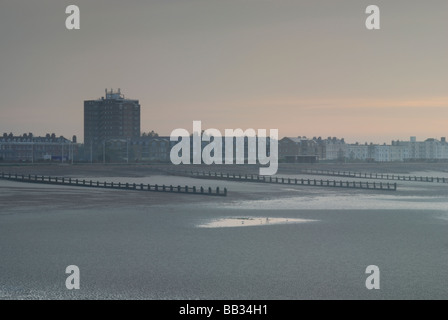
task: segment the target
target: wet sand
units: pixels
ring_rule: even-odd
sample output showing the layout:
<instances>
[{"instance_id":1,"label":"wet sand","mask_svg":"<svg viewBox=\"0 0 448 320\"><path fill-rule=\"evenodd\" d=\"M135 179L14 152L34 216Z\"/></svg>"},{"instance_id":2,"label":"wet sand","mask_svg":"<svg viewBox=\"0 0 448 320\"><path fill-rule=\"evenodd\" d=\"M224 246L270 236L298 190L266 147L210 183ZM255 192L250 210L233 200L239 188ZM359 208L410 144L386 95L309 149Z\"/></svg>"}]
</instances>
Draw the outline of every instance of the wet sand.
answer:
<instances>
[{"instance_id":1,"label":"wet sand","mask_svg":"<svg viewBox=\"0 0 448 320\"><path fill-rule=\"evenodd\" d=\"M228 198L53 186L0 181L0 298L7 299L448 299L448 186L439 184L406 183L394 194L359 190L347 190L241 183L164 176L159 173L105 175L103 171L93 176L113 181L144 180L172 183L174 179L182 184L226 186L230 189ZM198 227L223 218L238 219L299 219L307 223L283 223L236 227ZM65 267L77 264L81 273L81 289L70 291L65 288ZM366 266L378 265L381 271L381 289L369 291L365 288ZM88 177L85 171L73 174L80 177Z\"/></svg>"},{"instance_id":2,"label":"wet sand","mask_svg":"<svg viewBox=\"0 0 448 320\"><path fill-rule=\"evenodd\" d=\"M0 171L24 174L55 175L63 175L69 177L85 176L94 177L114 176L131 177L143 177L155 174L160 174L161 171L174 170L212 171L238 173L257 174L259 171L259 165L180 165L176 166L169 164L133 164L129 165L119 164L77 164L73 165L65 164L36 164L38 165L24 164L20 165L14 164L4 164L0 163ZM412 172L417 172L426 175L423 173L430 171L438 172L442 175L448 177L448 162L432 163L410 163L395 162L393 163L327 163L305 164L297 164L279 163L278 174L297 174L300 170L307 169L330 170L341 171L382 173L389 174L408 174Z\"/></svg>"}]
</instances>

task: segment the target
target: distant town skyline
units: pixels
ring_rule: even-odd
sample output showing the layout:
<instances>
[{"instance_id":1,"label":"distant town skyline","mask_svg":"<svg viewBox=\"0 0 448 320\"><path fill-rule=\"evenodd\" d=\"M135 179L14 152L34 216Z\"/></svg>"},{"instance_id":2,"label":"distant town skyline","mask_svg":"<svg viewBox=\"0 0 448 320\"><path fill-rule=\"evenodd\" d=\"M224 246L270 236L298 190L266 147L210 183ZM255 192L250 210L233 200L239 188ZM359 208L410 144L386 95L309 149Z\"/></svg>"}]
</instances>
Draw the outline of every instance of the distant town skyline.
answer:
<instances>
[{"instance_id":1,"label":"distant town skyline","mask_svg":"<svg viewBox=\"0 0 448 320\"><path fill-rule=\"evenodd\" d=\"M141 105L141 132L153 131L165 136L178 127L191 130L192 120L201 120L205 128L252 128L279 129L279 136L338 137L350 142L388 143L392 140L409 140L410 135L420 139L448 137L446 122L448 118L448 42L447 0L376 2L381 10L381 30L369 31L363 26L367 15L363 12L370 1L341 0L336 2L287 0L273 1L232 0L217 2L198 0L172 1L77 1L81 14L81 30L65 30L65 8L70 2L49 0L24 4L19 1L5 0L0 5L0 42L2 47L0 57L0 132L12 132L16 135L31 132L37 136L52 133L70 138L75 135L83 142L83 101L102 97L105 88L120 88L126 97L139 100Z\"/></svg>"}]
</instances>

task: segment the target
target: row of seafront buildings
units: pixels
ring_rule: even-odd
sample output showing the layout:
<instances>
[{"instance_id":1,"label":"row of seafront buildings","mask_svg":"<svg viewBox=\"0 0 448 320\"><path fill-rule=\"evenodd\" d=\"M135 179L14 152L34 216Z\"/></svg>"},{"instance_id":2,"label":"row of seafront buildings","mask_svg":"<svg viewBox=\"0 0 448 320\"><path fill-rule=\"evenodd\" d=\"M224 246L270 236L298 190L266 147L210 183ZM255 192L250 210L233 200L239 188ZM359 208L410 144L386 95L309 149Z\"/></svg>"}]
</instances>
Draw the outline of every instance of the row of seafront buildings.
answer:
<instances>
[{"instance_id":1,"label":"row of seafront buildings","mask_svg":"<svg viewBox=\"0 0 448 320\"><path fill-rule=\"evenodd\" d=\"M25 162L29 163L48 162L60 162L64 163L79 162L168 162L171 148L174 143L169 141L169 137L141 137L133 139L112 139L108 140L103 144L94 145L77 143L76 135L70 140L61 136L57 137L54 133L43 136L35 136L31 133L16 136L11 133L4 133L0 138L0 162Z\"/></svg>"},{"instance_id":2,"label":"row of seafront buildings","mask_svg":"<svg viewBox=\"0 0 448 320\"><path fill-rule=\"evenodd\" d=\"M345 161L354 162L358 161L375 162L394 162L417 161L441 161L448 160L448 144L444 136L439 140L432 138L422 141L417 141L416 137L411 137L409 141L392 141L391 145L385 144L377 144L369 143L361 144L357 143L351 144L346 143L344 139L339 139L334 137L325 139L317 138L309 139L305 137L286 137L279 141L279 158L289 162L309 162L310 160L319 161Z\"/></svg>"},{"instance_id":3,"label":"row of seafront buildings","mask_svg":"<svg viewBox=\"0 0 448 320\"><path fill-rule=\"evenodd\" d=\"M67 139L62 136L58 137L54 134L47 134L42 137L37 137L30 133L16 136L11 133L4 133L0 138L0 162L29 162L54 161L65 162L72 161L75 157L79 146L75 135L72 140Z\"/></svg>"},{"instance_id":4,"label":"row of seafront buildings","mask_svg":"<svg viewBox=\"0 0 448 320\"><path fill-rule=\"evenodd\" d=\"M75 135L71 140L51 134L41 137L37 137L30 133L16 136L11 133L0 136L0 162L38 162L43 161L76 162L170 162L170 154L172 147L178 142L170 141L170 137L160 137L155 134L149 135L141 135L141 108L139 100L125 98L119 89L115 91L105 89L105 96L95 100L84 100L84 144L77 143ZM448 159L448 146L445 138L417 141L415 137L411 137L410 141L393 141L391 145L363 144L347 144L344 139L332 138L310 138L300 137L285 137L278 141L279 160L286 162L349 161L374 161L379 162L402 161L431 161ZM251 150L246 138L244 146L244 153L246 157ZM208 144L203 142L202 148Z\"/></svg>"},{"instance_id":5,"label":"row of seafront buildings","mask_svg":"<svg viewBox=\"0 0 448 320\"><path fill-rule=\"evenodd\" d=\"M110 139L99 144L78 144L75 135L71 140L51 134L41 137L35 137L31 133L18 136L4 133L0 138L0 162L40 162L44 161L71 162L170 162L170 154L172 147L178 142L170 141L170 136L143 136L125 139L120 138ZM278 141L279 160L283 162L296 163L312 163L320 161L347 162L395 162L418 161L448 161L448 144L445 138L420 141L413 137L408 141L394 141L390 144L348 144L343 139L331 138L323 139L319 138L293 137L285 137ZM244 143L244 151L246 158L250 148L246 139ZM203 142L201 150L209 143ZM223 157L225 153L223 144ZM268 140L268 151L270 141Z\"/></svg>"}]
</instances>

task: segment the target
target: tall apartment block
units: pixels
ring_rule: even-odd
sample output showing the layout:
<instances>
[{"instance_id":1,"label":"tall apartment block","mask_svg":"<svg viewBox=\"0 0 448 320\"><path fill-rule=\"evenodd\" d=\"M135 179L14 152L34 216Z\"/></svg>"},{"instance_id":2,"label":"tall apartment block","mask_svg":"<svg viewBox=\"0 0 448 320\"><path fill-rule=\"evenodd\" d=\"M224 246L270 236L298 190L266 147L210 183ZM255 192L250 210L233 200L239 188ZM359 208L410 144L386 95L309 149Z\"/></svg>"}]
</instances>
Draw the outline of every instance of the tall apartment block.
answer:
<instances>
[{"instance_id":1,"label":"tall apartment block","mask_svg":"<svg viewBox=\"0 0 448 320\"><path fill-rule=\"evenodd\" d=\"M87 145L98 145L110 140L133 139L140 137L140 105L138 100L125 99L124 95L120 91L114 92L112 88L109 92L106 88L105 93L105 97L95 100L88 100L84 101L84 143Z\"/></svg>"}]
</instances>

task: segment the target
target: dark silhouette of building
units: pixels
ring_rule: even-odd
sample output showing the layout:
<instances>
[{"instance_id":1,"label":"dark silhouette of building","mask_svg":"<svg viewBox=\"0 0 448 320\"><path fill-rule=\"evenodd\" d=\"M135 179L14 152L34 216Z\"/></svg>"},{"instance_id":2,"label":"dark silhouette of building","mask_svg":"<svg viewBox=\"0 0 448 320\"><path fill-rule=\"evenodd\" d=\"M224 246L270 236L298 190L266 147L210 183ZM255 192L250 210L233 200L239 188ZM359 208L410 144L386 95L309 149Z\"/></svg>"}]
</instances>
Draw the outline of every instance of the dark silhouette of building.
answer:
<instances>
[{"instance_id":1,"label":"dark silhouette of building","mask_svg":"<svg viewBox=\"0 0 448 320\"><path fill-rule=\"evenodd\" d=\"M323 145L320 140L316 139L308 139L305 137L285 137L279 141L279 158L286 162L291 163L314 163L318 161L322 156L324 152Z\"/></svg>"},{"instance_id":2,"label":"dark silhouette of building","mask_svg":"<svg viewBox=\"0 0 448 320\"><path fill-rule=\"evenodd\" d=\"M140 105L138 100L125 99L124 95L120 91L114 92L112 88L109 92L106 88L105 92L106 96L99 99L84 101L84 141L85 145L90 145L97 146L110 140L123 139L135 139L140 137Z\"/></svg>"}]
</instances>

